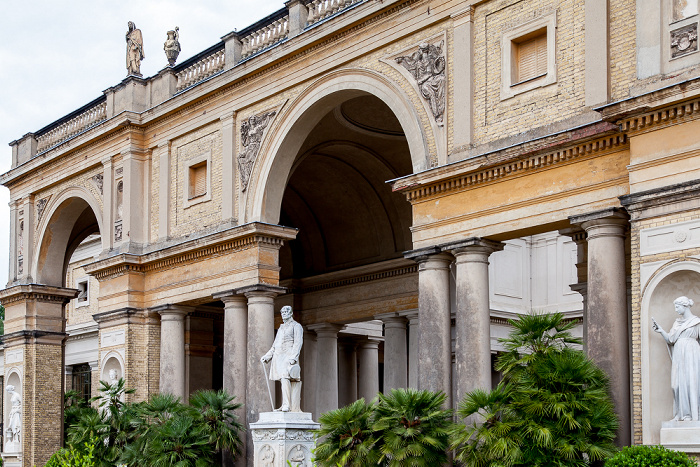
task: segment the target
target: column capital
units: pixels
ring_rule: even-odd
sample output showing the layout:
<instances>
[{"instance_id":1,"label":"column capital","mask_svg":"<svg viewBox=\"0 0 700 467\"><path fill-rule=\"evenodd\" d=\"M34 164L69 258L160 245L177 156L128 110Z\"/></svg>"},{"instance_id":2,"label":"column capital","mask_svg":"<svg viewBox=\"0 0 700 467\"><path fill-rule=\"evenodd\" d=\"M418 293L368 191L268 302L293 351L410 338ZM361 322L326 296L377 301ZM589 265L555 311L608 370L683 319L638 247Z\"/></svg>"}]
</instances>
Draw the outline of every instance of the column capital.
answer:
<instances>
[{"instance_id":1,"label":"column capital","mask_svg":"<svg viewBox=\"0 0 700 467\"><path fill-rule=\"evenodd\" d=\"M223 292L215 293L211 296L215 300L220 300L224 303L225 307L230 304L237 303L246 302L246 296L239 294L237 290L232 289Z\"/></svg>"},{"instance_id":2,"label":"column capital","mask_svg":"<svg viewBox=\"0 0 700 467\"><path fill-rule=\"evenodd\" d=\"M442 246L442 250L451 252L456 257L458 262L471 261L481 262L488 261L488 256L494 252L503 250L505 243L494 241L478 237L473 237L467 239L447 244Z\"/></svg>"},{"instance_id":3,"label":"column capital","mask_svg":"<svg viewBox=\"0 0 700 467\"><path fill-rule=\"evenodd\" d=\"M380 344L383 340L378 338L367 337L367 339L361 340L358 343L359 348L362 349L373 349L371 350L378 349L378 348Z\"/></svg>"},{"instance_id":4,"label":"column capital","mask_svg":"<svg viewBox=\"0 0 700 467\"><path fill-rule=\"evenodd\" d=\"M337 333L346 327L342 324L330 323L318 323L316 324L308 325L307 328L308 329L315 332L318 337L333 337L337 338Z\"/></svg>"},{"instance_id":5,"label":"column capital","mask_svg":"<svg viewBox=\"0 0 700 467\"><path fill-rule=\"evenodd\" d=\"M454 259L452 255L444 252L439 247L431 247L404 252L404 257L407 259L411 259L418 263L419 267L419 270L436 269L447 269Z\"/></svg>"},{"instance_id":6,"label":"column capital","mask_svg":"<svg viewBox=\"0 0 700 467\"><path fill-rule=\"evenodd\" d=\"M184 319L184 317L191 313L195 311L195 307L169 304L153 307L147 310L151 312L156 312L160 314L162 320L164 318L176 319Z\"/></svg>"},{"instance_id":7,"label":"column capital","mask_svg":"<svg viewBox=\"0 0 700 467\"><path fill-rule=\"evenodd\" d=\"M385 327L392 328L401 328L405 329L408 320L404 317L397 313L393 312L392 313L388 313L377 315L373 318L383 321Z\"/></svg>"},{"instance_id":8,"label":"column capital","mask_svg":"<svg viewBox=\"0 0 700 467\"><path fill-rule=\"evenodd\" d=\"M286 293L287 289L283 287L265 284L254 284L256 285L247 286L235 289L235 293L244 295L249 298L256 297L263 297L274 298L279 295Z\"/></svg>"},{"instance_id":9,"label":"column capital","mask_svg":"<svg viewBox=\"0 0 700 467\"><path fill-rule=\"evenodd\" d=\"M398 315L403 317L407 319L410 322L414 321L419 319L419 311L416 309L412 310L409 310L398 312Z\"/></svg>"},{"instance_id":10,"label":"column capital","mask_svg":"<svg viewBox=\"0 0 700 467\"><path fill-rule=\"evenodd\" d=\"M568 217L572 225L576 225L585 230L589 241L593 238L610 236L625 237L625 231L629 225L629 217L625 210L620 208L610 208L586 214Z\"/></svg>"},{"instance_id":11,"label":"column capital","mask_svg":"<svg viewBox=\"0 0 700 467\"><path fill-rule=\"evenodd\" d=\"M559 235L570 237L575 244L579 245L586 242L586 230L577 225L573 225L573 226L558 230Z\"/></svg>"}]
</instances>

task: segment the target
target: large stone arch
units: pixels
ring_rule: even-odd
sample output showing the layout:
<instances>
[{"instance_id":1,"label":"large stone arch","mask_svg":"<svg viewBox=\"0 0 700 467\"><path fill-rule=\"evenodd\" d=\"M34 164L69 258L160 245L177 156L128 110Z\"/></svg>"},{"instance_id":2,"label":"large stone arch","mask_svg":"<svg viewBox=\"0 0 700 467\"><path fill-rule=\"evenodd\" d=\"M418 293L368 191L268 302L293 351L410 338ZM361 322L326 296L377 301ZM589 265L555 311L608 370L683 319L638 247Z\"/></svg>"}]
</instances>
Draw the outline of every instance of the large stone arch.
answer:
<instances>
[{"instance_id":1,"label":"large stone arch","mask_svg":"<svg viewBox=\"0 0 700 467\"><path fill-rule=\"evenodd\" d=\"M640 338L642 386L641 390L643 427L642 439L644 444L659 444L661 423L673 417L673 396L671 388L671 362L669 353L663 338L651 329L651 318L656 319L660 326L668 331L677 317L673 305L673 300L682 295L686 296L694 300L696 304L692 310L695 315L700 314L700 261L689 257L687 260L673 261L662 265L656 269L646 282L642 280L642 295L640 319Z\"/></svg>"},{"instance_id":2,"label":"large stone arch","mask_svg":"<svg viewBox=\"0 0 700 467\"><path fill-rule=\"evenodd\" d=\"M287 180L299 150L309 133L321 119L338 104L350 98L369 94L378 98L391 109L403 128L408 144L414 173L429 169L429 151L425 134L417 113L405 93L396 85L380 74L369 70L355 69L342 69L327 75L313 83L287 107L283 109L260 151L249 188L244 194L244 222L258 221L275 224L279 221L281 203Z\"/></svg>"},{"instance_id":3,"label":"large stone arch","mask_svg":"<svg viewBox=\"0 0 700 467\"><path fill-rule=\"evenodd\" d=\"M46 207L38 228L38 237L36 253L32 263L31 273L36 283L55 286L63 286L67 251L75 249L80 241L84 238L80 223L88 207L94 216L100 233L105 232L103 223L102 210L98 202L87 189L80 187L70 187L59 193ZM102 250L108 249L109 245L106 236L102 234Z\"/></svg>"}]
</instances>

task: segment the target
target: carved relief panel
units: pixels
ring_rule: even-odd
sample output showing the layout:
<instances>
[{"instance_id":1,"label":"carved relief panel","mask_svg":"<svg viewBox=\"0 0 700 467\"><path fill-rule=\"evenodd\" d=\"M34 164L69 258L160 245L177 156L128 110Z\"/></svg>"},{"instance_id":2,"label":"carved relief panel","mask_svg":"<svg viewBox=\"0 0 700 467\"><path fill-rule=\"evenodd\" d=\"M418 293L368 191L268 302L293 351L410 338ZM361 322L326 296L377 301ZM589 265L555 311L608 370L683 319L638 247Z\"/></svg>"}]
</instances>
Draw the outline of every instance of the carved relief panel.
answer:
<instances>
[{"instance_id":1,"label":"carved relief panel","mask_svg":"<svg viewBox=\"0 0 700 467\"><path fill-rule=\"evenodd\" d=\"M241 183L241 190L246 192L253 166L258 155L265 130L272 119L277 113L275 110L266 112L251 116L241 125L241 143L243 147L242 152L237 156Z\"/></svg>"}]
</instances>

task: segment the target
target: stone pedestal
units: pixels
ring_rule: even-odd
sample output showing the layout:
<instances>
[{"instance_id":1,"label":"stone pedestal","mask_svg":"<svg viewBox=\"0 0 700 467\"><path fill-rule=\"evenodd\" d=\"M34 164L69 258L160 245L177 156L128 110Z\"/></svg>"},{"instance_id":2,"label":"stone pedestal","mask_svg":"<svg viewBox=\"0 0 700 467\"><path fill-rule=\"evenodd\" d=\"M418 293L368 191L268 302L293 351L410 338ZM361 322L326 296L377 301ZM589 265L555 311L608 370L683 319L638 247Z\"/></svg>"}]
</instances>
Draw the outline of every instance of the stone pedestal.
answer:
<instances>
[{"instance_id":1,"label":"stone pedestal","mask_svg":"<svg viewBox=\"0 0 700 467\"><path fill-rule=\"evenodd\" d=\"M22 467L22 452L4 452L1 454L3 462L3 466L8 467ZM4 446L6 451L9 447L9 442Z\"/></svg>"},{"instance_id":2,"label":"stone pedestal","mask_svg":"<svg viewBox=\"0 0 700 467\"><path fill-rule=\"evenodd\" d=\"M312 431L319 428L320 424L313 421L311 413L301 412L261 412L258 422L249 424L253 440L254 462L254 467L288 467L290 463L292 467L311 467L312 452L315 447L315 437Z\"/></svg>"},{"instance_id":3,"label":"stone pedestal","mask_svg":"<svg viewBox=\"0 0 700 467\"><path fill-rule=\"evenodd\" d=\"M660 431L660 444L669 449L691 453L700 453L700 421L668 421L662 423L662 427Z\"/></svg>"}]
</instances>

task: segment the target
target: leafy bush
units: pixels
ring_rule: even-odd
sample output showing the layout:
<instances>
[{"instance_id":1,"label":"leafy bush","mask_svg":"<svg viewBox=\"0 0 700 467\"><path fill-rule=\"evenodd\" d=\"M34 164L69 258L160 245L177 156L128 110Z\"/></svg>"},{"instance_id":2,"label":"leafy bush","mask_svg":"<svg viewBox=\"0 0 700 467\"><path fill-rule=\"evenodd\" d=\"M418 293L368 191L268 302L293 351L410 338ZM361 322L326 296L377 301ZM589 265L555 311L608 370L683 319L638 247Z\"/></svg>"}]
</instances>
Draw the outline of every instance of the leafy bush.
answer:
<instances>
[{"instance_id":1,"label":"leafy bush","mask_svg":"<svg viewBox=\"0 0 700 467\"><path fill-rule=\"evenodd\" d=\"M696 463L688 457L686 453L669 450L661 446L632 446L625 448L614 456L606 461L605 467L651 467L655 466L678 467L697 467Z\"/></svg>"},{"instance_id":2,"label":"leafy bush","mask_svg":"<svg viewBox=\"0 0 700 467\"><path fill-rule=\"evenodd\" d=\"M166 394L153 395L147 402L135 403L124 402L124 395L134 391L125 388L123 378L113 385L101 381L100 395L90 400L99 404L99 410L87 405L81 405L69 397L67 401L66 417L68 450L62 450L55 454L55 462L62 462L69 453L88 454L85 447L93 440L89 454L95 459L88 465L98 467L110 467L121 464L128 466L148 467L158 465L176 465L182 467L191 467L221 465L223 451L229 451L233 457L240 451L241 441L239 433L243 428L233 412L240 407L225 391L199 391L192 395L189 405L183 404L177 397ZM64 467L62 463L53 463L51 467ZM84 464L64 464L71 466Z\"/></svg>"},{"instance_id":3,"label":"leafy bush","mask_svg":"<svg viewBox=\"0 0 700 467\"><path fill-rule=\"evenodd\" d=\"M98 440L94 439L91 442L85 443L83 450L76 450L75 448L61 449L52 455L45 467L94 467L95 464L94 451Z\"/></svg>"},{"instance_id":4,"label":"leafy bush","mask_svg":"<svg viewBox=\"0 0 700 467\"><path fill-rule=\"evenodd\" d=\"M437 466L446 464L452 412L442 409L446 396L428 391L409 389L393 389L389 395L381 395L369 405L362 399L342 408L322 414L320 418L321 428L317 431L318 443L314 453L316 465L320 467L360 467L375 465L394 467L413 466Z\"/></svg>"},{"instance_id":5,"label":"leafy bush","mask_svg":"<svg viewBox=\"0 0 700 467\"><path fill-rule=\"evenodd\" d=\"M496 368L503 373L503 379L494 391L489 392L478 390L467 394L459 406L458 415L468 422L453 429L453 446L456 450L456 459L469 467L562 466L586 466L599 464L617 451L614 441L618 424L608 392L608 377L583 352L571 347L582 342L569 333L576 323L564 323L562 314L544 315L532 314L510 322L514 329L508 338L500 340L505 344L506 352L499 357Z\"/></svg>"}]
</instances>

